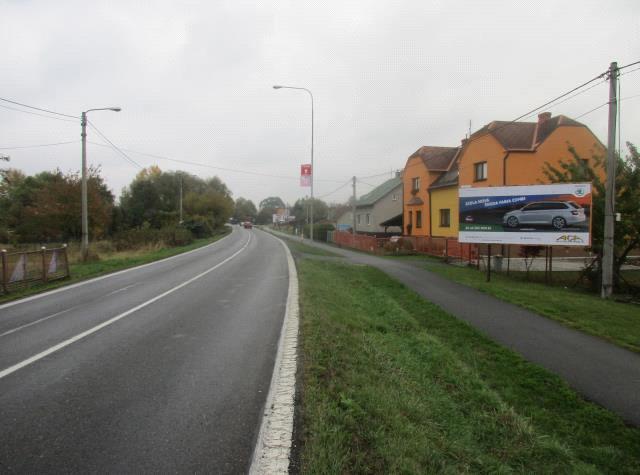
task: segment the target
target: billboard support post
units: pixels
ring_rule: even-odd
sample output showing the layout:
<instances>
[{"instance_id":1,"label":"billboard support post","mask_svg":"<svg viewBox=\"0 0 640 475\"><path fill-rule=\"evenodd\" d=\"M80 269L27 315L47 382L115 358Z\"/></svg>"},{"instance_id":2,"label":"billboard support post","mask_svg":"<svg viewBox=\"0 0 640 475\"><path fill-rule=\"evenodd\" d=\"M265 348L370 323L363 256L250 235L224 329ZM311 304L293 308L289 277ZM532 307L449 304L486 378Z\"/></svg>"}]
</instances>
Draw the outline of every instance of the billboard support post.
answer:
<instances>
[{"instance_id":1,"label":"billboard support post","mask_svg":"<svg viewBox=\"0 0 640 475\"><path fill-rule=\"evenodd\" d=\"M491 244L488 245L487 258L487 276L486 281L489 282L490 282L491 278Z\"/></svg>"}]
</instances>

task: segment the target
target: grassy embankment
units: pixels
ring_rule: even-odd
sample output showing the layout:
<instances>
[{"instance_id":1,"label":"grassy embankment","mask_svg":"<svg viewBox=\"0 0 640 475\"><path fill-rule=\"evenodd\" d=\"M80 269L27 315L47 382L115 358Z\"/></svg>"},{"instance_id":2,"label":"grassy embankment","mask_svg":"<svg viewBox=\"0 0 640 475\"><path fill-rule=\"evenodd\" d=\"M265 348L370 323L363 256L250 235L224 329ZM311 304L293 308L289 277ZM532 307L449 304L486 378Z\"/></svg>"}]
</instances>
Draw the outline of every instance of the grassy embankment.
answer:
<instances>
[{"instance_id":1,"label":"grassy embankment","mask_svg":"<svg viewBox=\"0 0 640 475\"><path fill-rule=\"evenodd\" d=\"M70 270L71 278L60 280L45 284L34 284L27 288L14 291L5 295L0 295L0 303L60 287L113 272L159 260L199 248L216 241L227 235L231 232L231 228L226 227L213 237L196 240L189 244L184 246L168 247L158 244L125 251L116 251L110 250L108 245L97 243L92 248L90 254L95 258L87 262L81 262L79 247L75 245L70 246L69 253Z\"/></svg>"},{"instance_id":2,"label":"grassy embankment","mask_svg":"<svg viewBox=\"0 0 640 475\"><path fill-rule=\"evenodd\" d=\"M571 286L578 277L578 272L556 272L553 277L555 281L554 285L547 285L534 279L543 280L543 272L531 273L531 281L526 280L523 272L507 274L492 273L491 282L486 282L486 273L473 268L448 265L436 258L421 257L415 260L428 270L454 281L477 289L481 291L553 319L565 325L605 339L620 346L636 352L640 352L640 306L636 304L601 299L596 295ZM640 271L627 271L627 279L637 279Z\"/></svg>"},{"instance_id":3,"label":"grassy embankment","mask_svg":"<svg viewBox=\"0 0 640 475\"><path fill-rule=\"evenodd\" d=\"M300 283L303 380L302 384L300 469L302 473L560 473L640 473L640 430L626 427L617 416L580 398L560 379L493 342L376 269L306 258L297 252Z\"/></svg>"}]
</instances>

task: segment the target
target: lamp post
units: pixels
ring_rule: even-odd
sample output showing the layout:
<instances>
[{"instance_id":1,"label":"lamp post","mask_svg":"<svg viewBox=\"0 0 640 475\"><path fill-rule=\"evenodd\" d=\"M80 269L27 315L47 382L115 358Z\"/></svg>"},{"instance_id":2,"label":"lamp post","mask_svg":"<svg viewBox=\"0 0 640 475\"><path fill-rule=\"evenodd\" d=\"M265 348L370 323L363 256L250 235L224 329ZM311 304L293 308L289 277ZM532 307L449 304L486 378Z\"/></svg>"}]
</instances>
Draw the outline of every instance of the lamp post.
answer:
<instances>
[{"instance_id":1,"label":"lamp post","mask_svg":"<svg viewBox=\"0 0 640 475\"><path fill-rule=\"evenodd\" d=\"M106 108L97 108L84 111L81 115L81 124L82 130L81 134L82 142L82 180L81 184L82 204L82 226L81 249L82 260L86 261L88 254L88 209L87 186L87 171L86 148L86 135L87 113L93 111L108 110L116 112L120 112L122 108L116 107L110 107Z\"/></svg>"},{"instance_id":2,"label":"lamp post","mask_svg":"<svg viewBox=\"0 0 640 475\"><path fill-rule=\"evenodd\" d=\"M310 217L310 238L312 242L314 239L313 229L314 227L314 176L315 172L314 165L314 109L313 96L310 90L305 88L280 85L274 85L273 89L293 89L305 91L309 94L311 101L311 194Z\"/></svg>"}]
</instances>

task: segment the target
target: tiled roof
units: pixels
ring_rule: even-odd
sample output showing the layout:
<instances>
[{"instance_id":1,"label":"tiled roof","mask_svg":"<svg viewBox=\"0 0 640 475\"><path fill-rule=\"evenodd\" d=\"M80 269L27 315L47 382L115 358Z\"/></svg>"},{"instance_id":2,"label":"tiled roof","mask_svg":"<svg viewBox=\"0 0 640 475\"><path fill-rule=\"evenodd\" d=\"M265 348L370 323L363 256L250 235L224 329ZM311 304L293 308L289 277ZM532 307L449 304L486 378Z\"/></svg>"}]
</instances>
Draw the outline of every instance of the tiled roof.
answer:
<instances>
[{"instance_id":1,"label":"tiled roof","mask_svg":"<svg viewBox=\"0 0 640 475\"><path fill-rule=\"evenodd\" d=\"M458 166L457 162L452 165L450 170L443 174L435 180L429 188L431 189L438 188L442 188L459 184L458 183L458 177L459 173Z\"/></svg>"},{"instance_id":2,"label":"tiled roof","mask_svg":"<svg viewBox=\"0 0 640 475\"><path fill-rule=\"evenodd\" d=\"M386 181L358 199L356 205L358 207L372 206L378 201L389 193L394 189L402 184L402 177L395 177Z\"/></svg>"},{"instance_id":3,"label":"tiled roof","mask_svg":"<svg viewBox=\"0 0 640 475\"><path fill-rule=\"evenodd\" d=\"M458 151L458 147L445 147L423 146L411 155L409 159L416 157L420 157L429 171L446 171Z\"/></svg>"},{"instance_id":4,"label":"tiled roof","mask_svg":"<svg viewBox=\"0 0 640 475\"><path fill-rule=\"evenodd\" d=\"M520 122L494 121L475 132L471 136L472 140L487 134L492 134L506 150L531 150L544 141L554 130L560 126L580 126L585 127L585 125L562 115L551 118L549 114L549 118L541 123L539 127L537 122Z\"/></svg>"}]
</instances>

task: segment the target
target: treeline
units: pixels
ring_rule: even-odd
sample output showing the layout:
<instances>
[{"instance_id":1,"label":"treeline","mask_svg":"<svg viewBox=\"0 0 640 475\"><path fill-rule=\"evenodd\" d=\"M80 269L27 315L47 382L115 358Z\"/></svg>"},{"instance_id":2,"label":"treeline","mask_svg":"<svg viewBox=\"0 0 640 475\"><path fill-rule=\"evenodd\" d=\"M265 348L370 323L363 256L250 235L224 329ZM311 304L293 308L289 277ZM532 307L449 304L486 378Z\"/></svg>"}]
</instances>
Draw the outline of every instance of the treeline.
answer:
<instances>
[{"instance_id":1,"label":"treeline","mask_svg":"<svg viewBox=\"0 0 640 475\"><path fill-rule=\"evenodd\" d=\"M101 177L99 168L88 169L88 187L89 231L91 240L110 238L121 243L123 248L141 243L163 241L173 244L181 244L195 238L210 236L226 223L234 210L234 202L226 185L217 177L203 179L181 171L163 172L156 165L141 171L123 191L118 202ZM78 172L63 173L59 170L43 172L29 177L17 169L6 168L0 170L0 242L13 243L34 243L65 242L81 239L81 178ZM182 195L182 221L180 217L180 203Z\"/></svg>"}]
</instances>

